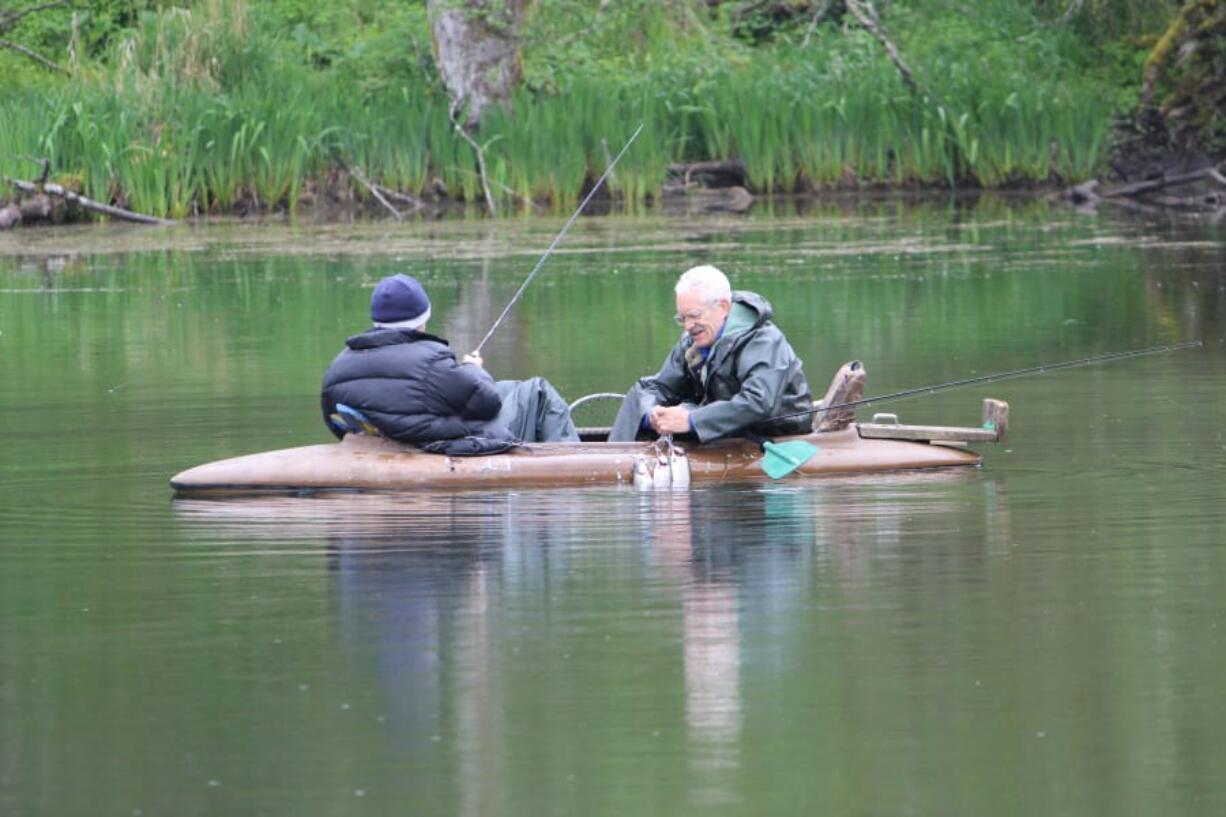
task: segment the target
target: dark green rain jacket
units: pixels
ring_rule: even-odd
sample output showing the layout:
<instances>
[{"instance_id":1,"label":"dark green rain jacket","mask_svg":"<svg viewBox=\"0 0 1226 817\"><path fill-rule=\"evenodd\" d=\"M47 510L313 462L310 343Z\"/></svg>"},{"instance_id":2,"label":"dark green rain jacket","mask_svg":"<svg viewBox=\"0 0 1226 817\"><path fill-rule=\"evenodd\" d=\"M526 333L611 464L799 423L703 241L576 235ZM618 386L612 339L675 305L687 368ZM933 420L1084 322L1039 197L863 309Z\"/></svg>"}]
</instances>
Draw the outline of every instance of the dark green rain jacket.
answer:
<instances>
[{"instance_id":1,"label":"dark green rain jacket","mask_svg":"<svg viewBox=\"0 0 1226 817\"><path fill-rule=\"evenodd\" d=\"M812 410L811 394L799 360L781 331L771 322L772 307L764 297L750 291L736 291L722 334L716 339L705 362L687 334L671 351L661 370L654 376L640 379L628 395L616 420L610 440L633 440L642 420L654 405L694 405L690 418L700 442L750 431L765 436L800 434L812 431L812 417L808 414L767 422L770 417Z\"/></svg>"}]
</instances>

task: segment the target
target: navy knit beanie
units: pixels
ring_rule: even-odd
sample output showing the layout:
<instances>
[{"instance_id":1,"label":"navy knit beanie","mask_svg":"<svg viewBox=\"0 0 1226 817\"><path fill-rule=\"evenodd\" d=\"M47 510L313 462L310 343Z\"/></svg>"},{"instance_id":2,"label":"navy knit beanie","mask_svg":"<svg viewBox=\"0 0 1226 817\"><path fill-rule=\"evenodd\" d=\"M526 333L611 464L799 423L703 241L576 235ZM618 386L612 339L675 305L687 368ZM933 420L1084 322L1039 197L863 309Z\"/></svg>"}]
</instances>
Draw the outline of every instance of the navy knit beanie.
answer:
<instances>
[{"instance_id":1,"label":"navy knit beanie","mask_svg":"<svg viewBox=\"0 0 1226 817\"><path fill-rule=\"evenodd\" d=\"M376 325L394 328L418 329L430 318L431 306L429 299L420 283L414 278L405 274L397 274L383 279L376 287L372 296L371 307L371 318Z\"/></svg>"}]
</instances>

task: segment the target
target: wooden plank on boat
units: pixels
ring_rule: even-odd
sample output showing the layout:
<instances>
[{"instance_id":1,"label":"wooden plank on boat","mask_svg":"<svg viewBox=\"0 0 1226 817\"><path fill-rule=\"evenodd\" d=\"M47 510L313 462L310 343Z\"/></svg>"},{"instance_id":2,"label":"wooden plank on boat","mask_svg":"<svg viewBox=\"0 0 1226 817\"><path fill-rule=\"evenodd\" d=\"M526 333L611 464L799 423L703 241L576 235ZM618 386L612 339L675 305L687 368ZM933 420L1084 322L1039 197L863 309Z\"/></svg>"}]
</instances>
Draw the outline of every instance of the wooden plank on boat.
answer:
<instances>
[{"instance_id":1,"label":"wooden plank on boat","mask_svg":"<svg viewBox=\"0 0 1226 817\"><path fill-rule=\"evenodd\" d=\"M1004 439L1008 426L1009 407L1006 402L993 399L985 399L983 403L983 422L981 428L965 427L912 425L904 425L896 421L888 422L859 423L858 427L861 437L871 439L889 439L940 442L998 442ZM894 415L878 415L874 419L884 416L889 418Z\"/></svg>"},{"instance_id":2,"label":"wooden plank on boat","mask_svg":"<svg viewBox=\"0 0 1226 817\"><path fill-rule=\"evenodd\" d=\"M995 442L998 438L995 430L965 427L906 425L891 423L859 423L860 437L871 439L887 439L927 441Z\"/></svg>"}]
</instances>

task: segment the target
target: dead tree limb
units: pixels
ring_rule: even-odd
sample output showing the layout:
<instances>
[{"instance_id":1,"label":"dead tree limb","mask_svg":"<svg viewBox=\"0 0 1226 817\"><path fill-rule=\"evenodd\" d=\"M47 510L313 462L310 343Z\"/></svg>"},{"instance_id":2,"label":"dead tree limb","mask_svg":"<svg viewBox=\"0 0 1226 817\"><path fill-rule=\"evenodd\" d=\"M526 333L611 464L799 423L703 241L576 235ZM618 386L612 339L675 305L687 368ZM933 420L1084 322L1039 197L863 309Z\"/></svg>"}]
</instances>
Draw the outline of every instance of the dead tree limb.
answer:
<instances>
[{"instance_id":1,"label":"dead tree limb","mask_svg":"<svg viewBox=\"0 0 1226 817\"><path fill-rule=\"evenodd\" d=\"M347 167L349 174L367 189L377 201L393 215L397 221L403 220L403 214L390 204L378 189L368 180L363 172L355 165L351 165Z\"/></svg>"},{"instance_id":2,"label":"dead tree limb","mask_svg":"<svg viewBox=\"0 0 1226 817\"><path fill-rule=\"evenodd\" d=\"M534 209L540 206L529 197L523 196L508 186L495 180L491 183L503 192L512 197L519 200L529 208Z\"/></svg>"},{"instance_id":3,"label":"dead tree limb","mask_svg":"<svg viewBox=\"0 0 1226 817\"><path fill-rule=\"evenodd\" d=\"M810 42L812 36L821 20L825 17L829 10L832 0L822 0L822 2L818 3L808 26L804 37L802 41L801 48L807 48Z\"/></svg>"},{"instance_id":4,"label":"dead tree limb","mask_svg":"<svg viewBox=\"0 0 1226 817\"><path fill-rule=\"evenodd\" d=\"M1202 210L1208 208L1216 210L1226 205L1226 199L1221 192L1214 191L1200 195L1183 196L1158 195L1152 197L1148 200L1163 207Z\"/></svg>"},{"instance_id":5,"label":"dead tree limb","mask_svg":"<svg viewBox=\"0 0 1226 817\"><path fill-rule=\"evenodd\" d=\"M1064 196L1076 204L1080 204L1099 201L1101 198L1097 191L1099 183L1096 179L1092 179L1080 184L1076 185L1066 191Z\"/></svg>"},{"instance_id":6,"label":"dead tree limb","mask_svg":"<svg viewBox=\"0 0 1226 817\"><path fill-rule=\"evenodd\" d=\"M3 207L0 207L0 230L10 229L20 223L22 219L22 215L21 208L15 203L11 203Z\"/></svg>"},{"instance_id":7,"label":"dead tree limb","mask_svg":"<svg viewBox=\"0 0 1226 817\"><path fill-rule=\"evenodd\" d=\"M390 200L409 205L414 209L410 212L415 212L426 208L426 204L421 200L409 194L391 189L381 185L375 184L374 189L381 193Z\"/></svg>"},{"instance_id":8,"label":"dead tree limb","mask_svg":"<svg viewBox=\"0 0 1226 817\"><path fill-rule=\"evenodd\" d=\"M53 1L34 5L23 9L19 9L0 14L0 34L6 33L14 28L19 21L31 14L59 7L68 7L68 0L51 0ZM6 39L0 39L0 48L14 51L51 70L66 74L70 73L66 69L31 48Z\"/></svg>"},{"instance_id":9,"label":"dead tree limb","mask_svg":"<svg viewBox=\"0 0 1226 817\"><path fill-rule=\"evenodd\" d=\"M1133 196L1158 190L1168 187L1176 186L1206 179L1211 179L1220 183L1226 184L1226 179L1218 168L1211 166L1193 171L1150 179L1123 185L1101 191L1099 195L1104 198L1113 198Z\"/></svg>"},{"instance_id":10,"label":"dead tree limb","mask_svg":"<svg viewBox=\"0 0 1226 817\"><path fill-rule=\"evenodd\" d=\"M688 187L691 183L693 175L704 176L714 180L713 186L744 186L746 177L746 169L743 161L739 159L725 160L702 161L685 164L671 164L667 166L668 173L677 176L682 176L684 185Z\"/></svg>"},{"instance_id":11,"label":"dead tree limb","mask_svg":"<svg viewBox=\"0 0 1226 817\"><path fill-rule=\"evenodd\" d=\"M1161 212L1154 207L1190 209L1223 208L1226 204L1226 192L1216 190L1185 196L1163 195L1152 195L1165 189L1205 181L1211 181L1226 189L1226 176L1220 167L1208 166L1195 171L1164 176L1116 186L1100 190L1098 180L1091 180L1063 191L1063 197L1075 204L1096 204L1104 201L1134 209L1142 209L1146 212Z\"/></svg>"},{"instance_id":12,"label":"dead tree limb","mask_svg":"<svg viewBox=\"0 0 1226 817\"><path fill-rule=\"evenodd\" d=\"M8 40L0 39L0 48L4 48L15 51L42 65L48 69L62 73L66 75L69 73L66 69L34 51L20 44Z\"/></svg>"},{"instance_id":13,"label":"dead tree limb","mask_svg":"<svg viewBox=\"0 0 1226 817\"><path fill-rule=\"evenodd\" d=\"M480 179L487 207L491 216L497 217L496 205L490 189L484 156L484 149L471 136L458 118L459 110L454 104L450 111L450 118L455 130L472 148L476 155Z\"/></svg>"},{"instance_id":14,"label":"dead tree limb","mask_svg":"<svg viewBox=\"0 0 1226 817\"><path fill-rule=\"evenodd\" d=\"M903 60L898 50L891 40L887 37L881 27L875 10L869 0L846 0L846 5L848 9L862 26L881 44L890 59L899 71L905 83L913 93L919 94L920 90L913 73Z\"/></svg>"},{"instance_id":15,"label":"dead tree limb","mask_svg":"<svg viewBox=\"0 0 1226 817\"><path fill-rule=\"evenodd\" d=\"M1071 0L1068 7L1059 18L1055 21L1054 25L1058 26L1063 25L1070 21L1075 16L1080 12L1084 5L1084 0Z\"/></svg>"},{"instance_id":16,"label":"dead tree limb","mask_svg":"<svg viewBox=\"0 0 1226 817\"><path fill-rule=\"evenodd\" d=\"M168 225L175 223L174 221L131 211L97 202L87 197L66 189L61 185L52 183L40 184L4 176L3 179L24 193L36 196L43 193L62 199L83 209L126 221L145 224Z\"/></svg>"},{"instance_id":17,"label":"dead tree limb","mask_svg":"<svg viewBox=\"0 0 1226 817\"><path fill-rule=\"evenodd\" d=\"M31 14L57 7L68 7L68 0L52 0L48 2L23 9L13 10L0 15L0 32L8 31L15 26L18 21Z\"/></svg>"}]
</instances>

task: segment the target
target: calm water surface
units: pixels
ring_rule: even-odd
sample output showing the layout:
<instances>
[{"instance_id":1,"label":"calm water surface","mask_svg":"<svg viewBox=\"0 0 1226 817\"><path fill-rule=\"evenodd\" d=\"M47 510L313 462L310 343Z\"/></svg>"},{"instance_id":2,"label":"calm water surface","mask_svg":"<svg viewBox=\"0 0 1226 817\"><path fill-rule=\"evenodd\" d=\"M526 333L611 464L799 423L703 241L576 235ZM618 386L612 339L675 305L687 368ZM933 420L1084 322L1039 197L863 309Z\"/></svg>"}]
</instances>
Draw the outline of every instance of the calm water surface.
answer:
<instances>
[{"instance_id":1,"label":"calm water surface","mask_svg":"<svg viewBox=\"0 0 1226 817\"><path fill-rule=\"evenodd\" d=\"M391 225L219 226L165 231L104 227L0 234L0 815L411 815L730 814L949 815L1221 814L1226 812L1226 444L1225 227L1072 211L1039 203L873 204L736 218L599 217L581 221L487 350L487 366L500 378L545 374L568 396L619 389L657 366L676 337L670 287L682 268L708 261L770 298L818 393L843 360L864 360L870 394L1051 361L1202 337L1204 350L1029 378L884 406L911 422L975 424L983 396L1010 400L1015 428L976 471L734 485L652 496L617 488L172 501L167 477L200 461L329 439L318 415L318 380L346 335L362 330L372 284L396 270L420 276L434 297L435 328L463 351L475 345L561 223L554 219Z\"/></svg>"}]
</instances>

